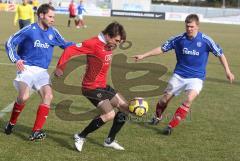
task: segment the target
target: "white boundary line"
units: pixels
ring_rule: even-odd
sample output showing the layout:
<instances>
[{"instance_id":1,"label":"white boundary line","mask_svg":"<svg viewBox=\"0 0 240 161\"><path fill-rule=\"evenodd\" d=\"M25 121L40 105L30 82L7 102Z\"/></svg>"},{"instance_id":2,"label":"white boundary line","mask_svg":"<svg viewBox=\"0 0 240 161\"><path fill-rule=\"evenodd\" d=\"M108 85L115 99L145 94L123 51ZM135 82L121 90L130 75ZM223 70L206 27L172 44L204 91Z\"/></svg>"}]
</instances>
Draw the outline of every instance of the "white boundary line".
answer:
<instances>
[{"instance_id":1,"label":"white boundary line","mask_svg":"<svg viewBox=\"0 0 240 161\"><path fill-rule=\"evenodd\" d=\"M11 112L13 108L13 106L15 102L13 102L11 103L5 107L5 108L0 111L0 119L4 117L5 114Z\"/></svg>"},{"instance_id":2,"label":"white boundary line","mask_svg":"<svg viewBox=\"0 0 240 161\"><path fill-rule=\"evenodd\" d=\"M10 63L0 63L0 65L10 66L14 66L16 64Z\"/></svg>"},{"instance_id":3,"label":"white boundary line","mask_svg":"<svg viewBox=\"0 0 240 161\"><path fill-rule=\"evenodd\" d=\"M3 118L5 114L11 112L13 108L13 106L15 102L14 100L13 102L8 105L0 111L0 119ZM30 90L29 97L34 93L36 92L34 90Z\"/></svg>"},{"instance_id":4,"label":"white boundary line","mask_svg":"<svg viewBox=\"0 0 240 161\"><path fill-rule=\"evenodd\" d=\"M3 118L6 113L11 112L13 108L14 102L11 103L4 108L0 111L0 118ZM10 63L0 63L0 65L9 66L13 66L16 64Z\"/></svg>"}]
</instances>

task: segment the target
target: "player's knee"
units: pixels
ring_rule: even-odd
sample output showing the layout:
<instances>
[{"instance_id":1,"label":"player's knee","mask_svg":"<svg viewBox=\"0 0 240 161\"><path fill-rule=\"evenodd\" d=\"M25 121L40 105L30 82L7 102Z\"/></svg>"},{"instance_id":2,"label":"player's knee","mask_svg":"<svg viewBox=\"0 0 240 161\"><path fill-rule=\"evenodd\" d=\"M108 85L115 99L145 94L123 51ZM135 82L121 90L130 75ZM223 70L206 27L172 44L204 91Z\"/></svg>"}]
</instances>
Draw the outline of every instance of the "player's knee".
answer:
<instances>
[{"instance_id":1,"label":"player's knee","mask_svg":"<svg viewBox=\"0 0 240 161\"><path fill-rule=\"evenodd\" d=\"M17 99L17 102L20 104L24 104L29 98L30 97L29 94L25 94L23 95L19 95Z\"/></svg>"},{"instance_id":2,"label":"player's knee","mask_svg":"<svg viewBox=\"0 0 240 161\"><path fill-rule=\"evenodd\" d=\"M165 98L163 97L159 100L159 104L162 106L167 106L168 102L169 101Z\"/></svg>"},{"instance_id":3,"label":"player's knee","mask_svg":"<svg viewBox=\"0 0 240 161\"><path fill-rule=\"evenodd\" d=\"M53 94L51 93L47 93L49 94L45 94L43 99L46 101L50 102L50 100L51 102L53 98Z\"/></svg>"},{"instance_id":4,"label":"player's knee","mask_svg":"<svg viewBox=\"0 0 240 161\"><path fill-rule=\"evenodd\" d=\"M125 98L119 93L117 93L113 99L112 98L111 103L114 107L126 109L128 108L129 104Z\"/></svg>"},{"instance_id":5,"label":"player's knee","mask_svg":"<svg viewBox=\"0 0 240 161\"><path fill-rule=\"evenodd\" d=\"M124 101L121 101L119 104L120 107L124 108L128 108L129 105L128 102Z\"/></svg>"},{"instance_id":6,"label":"player's knee","mask_svg":"<svg viewBox=\"0 0 240 161\"><path fill-rule=\"evenodd\" d=\"M102 116L102 117L105 123L106 122L114 119L115 115L116 115L114 110L111 111L103 115Z\"/></svg>"},{"instance_id":7,"label":"player's knee","mask_svg":"<svg viewBox=\"0 0 240 161\"><path fill-rule=\"evenodd\" d=\"M191 106L192 102L192 100L190 99L188 99L184 101L183 104L189 107Z\"/></svg>"}]
</instances>

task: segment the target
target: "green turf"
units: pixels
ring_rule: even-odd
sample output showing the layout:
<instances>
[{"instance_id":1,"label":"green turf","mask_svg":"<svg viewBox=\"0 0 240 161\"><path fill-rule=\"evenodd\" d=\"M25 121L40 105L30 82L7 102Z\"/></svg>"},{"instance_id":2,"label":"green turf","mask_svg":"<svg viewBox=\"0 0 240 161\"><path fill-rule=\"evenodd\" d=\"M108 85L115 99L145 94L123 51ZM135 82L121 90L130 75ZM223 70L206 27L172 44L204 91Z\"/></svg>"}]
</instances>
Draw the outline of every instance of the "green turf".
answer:
<instances>
[{"instance_id":1,"label":"green turf","mask_svg":"<svg viewBox=\"0 0 240 161\"><path fill-rule=\"evenodd\" d=\"M111 149L103 148L102 144L104 139L108 133L111 123L107 123L105 126L89 136L82 152L78 153L74 148L73 143L73 134L81 130L89 123L89 119L95 114L91 112L88 117L80 114L94 108L84 97L80 96L65 94L55 91L54 98L51 111L46 124L44 128L48 134L47 139L42 142L29 142L27 139L31 131L32 126L35 119L36 110L40 100L38 94L33 94L20 118L13 135L7 137L1 129L0 136L0 160L16 160L21 161L50 160L90 160L95 161L99 160L138 161L221 161L235 161L240 160L240 141L239 137L240 129L239 123L240 83L238 79L240 72L239 40L240 30L239 26L235 25L205 24L201 24L201 31L205 32L223 47L224 52L228 59L232 70L236 77L236 81L232 85L227 82L224 71L217 58L211 55L209 59L207 78L202 92L192 106L191 114L188 116L187 120L183 122L176 128L171 136L167 137L160 134L161 130L167 123L171 115L184 98L183 94L172 101L166 111L166 117L161 125L155 126L150 126L145 123L153 114L158 96L162 93L162 89L153 93L149 94L146 98L150 106L150 110L147 116L140 118L131 117L116 139L125 147L125 151L116 151ZM86 17L87 29L67 28L67 15L56 15L56 26L58 29L67 40L78 42L97 34L109 23L116 20L124 24L128 35L127 39L133 43L132 48L125 50L117 49L113 58L112 72L117 74L110 73L109 80L110 84L119 89L126 97L130 98L134 93L127 90L135 83L125 79L131 79L139 77L138 81L147 84L155 79L155 83L163 84L158 78L165 81L170 77L175 65L175 57L172 53L161 57L155 57L149 58L136 65L130 57L131 55L138 54L158 46L171 36L178 34L185 30L183 22L177 22L143 19L117 18ZM4 108L16 98L16 92L12 84L15 74L15 66L7 65L0 65L0 111ZM0 12L1 27L0 32L0 63L10 63L5 53L3 44L12 33L16 32L18 28L13 25L13 13ZM82 68L72 73L67 79L65 83L76 86L67 91L71 93L74 91L78 93L81 78ZM70 109L70 113L66 113L67 108L56 108L59 102L66 99L75 101ZM157 85L153 86L132 87L136 94L145 96L144 90L154 89ZM145 69L151 68L151 77L141 79L145 72L135 72L138 68ZM51 66L55 66L61 51L60 49L56 48ZM3 128L8 120L10 113L6 113L4 117L0 119L0 127ZM159 67L160 64L167 68L167 73L162 76ZM126 75L121 75L127 71L133 72ZM126 64L124 56L127 56ZM155 67L150 65L155 63ZM54 68L50 68L50 73Z\"/></svg>"}]
</instances>

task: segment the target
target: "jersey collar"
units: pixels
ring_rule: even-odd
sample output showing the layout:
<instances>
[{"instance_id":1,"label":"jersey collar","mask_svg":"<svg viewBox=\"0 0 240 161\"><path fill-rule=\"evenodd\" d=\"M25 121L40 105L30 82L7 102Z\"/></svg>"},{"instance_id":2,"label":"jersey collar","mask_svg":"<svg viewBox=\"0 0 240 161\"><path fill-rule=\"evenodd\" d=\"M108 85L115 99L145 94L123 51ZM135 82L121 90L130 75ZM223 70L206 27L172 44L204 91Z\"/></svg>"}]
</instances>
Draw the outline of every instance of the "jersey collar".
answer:
<instances>
[{"instance_id":1,"label":"jersey collar","mask_svg":"<svg viewBox=\"0 0 240 161\"><path fill-rule=\"evenodd\" d=\"M107 44L106 40L102 32L100 34L99 32L98 39L105 44Z\"/></svg>"},{"instance_id":2,"label":"jersey collar","mask_svg":"<svg viewBox=\"0 0 240 161\"><path fill-rule=\"evenodd\" d=\"M187 39L193 41L194 40L198 37L200 33L199 32L195 35L196 36L191 39L187 36L187 33L185 33L186 40Z\"/></svg>"}]
</instances>

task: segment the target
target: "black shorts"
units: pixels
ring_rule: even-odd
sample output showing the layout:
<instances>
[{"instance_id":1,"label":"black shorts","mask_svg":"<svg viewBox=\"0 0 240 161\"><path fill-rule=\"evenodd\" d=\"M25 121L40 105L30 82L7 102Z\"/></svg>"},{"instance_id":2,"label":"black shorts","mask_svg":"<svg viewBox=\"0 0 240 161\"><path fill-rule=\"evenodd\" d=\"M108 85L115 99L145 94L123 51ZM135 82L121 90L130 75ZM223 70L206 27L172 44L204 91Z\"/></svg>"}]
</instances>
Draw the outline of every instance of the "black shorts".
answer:
<instances>
[{"instance_id":1,"label":"black shorts","mask_svg":"<svg viewBox=\"0 0 240 161\"><path fill-rule=\"evenodd\" d=\"M111 86L107 85L106 88L97 88L93 90L89 89L84 89L83 87L82 92L82 93L91 103L97 107L98 103L102 101L107 99L111 100L116 94L117 93Z\"/></svg>"},{"instance_id":2,"label":"black shorts","mask_svg":"<svg viewBox=\"0 0 240 161\"><path fill-rule=\"evenodd\" d=\"M24 20L19 19L19 28L21 29L26 26L30 25L31 23L30 19Z\"/></svg>"},{"instance_id":3,"label":"black shorts","mask_svg":"<svg viewBox=\"0 0 240 161\"><path fill-rule=\"evenodd\" d=\"M75 15L69 15L69 18L75 18L77 16Z\"/></svg>"}]
</instances>

